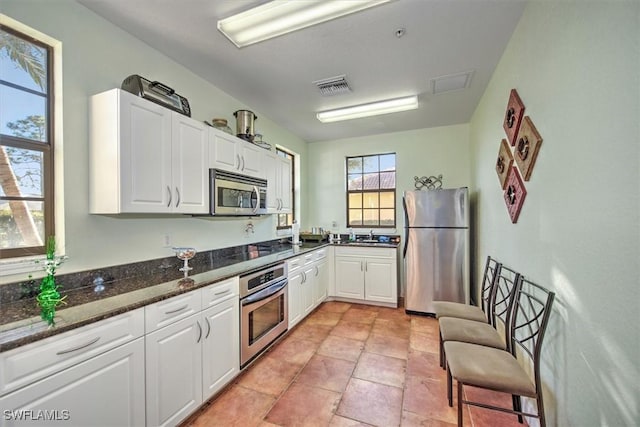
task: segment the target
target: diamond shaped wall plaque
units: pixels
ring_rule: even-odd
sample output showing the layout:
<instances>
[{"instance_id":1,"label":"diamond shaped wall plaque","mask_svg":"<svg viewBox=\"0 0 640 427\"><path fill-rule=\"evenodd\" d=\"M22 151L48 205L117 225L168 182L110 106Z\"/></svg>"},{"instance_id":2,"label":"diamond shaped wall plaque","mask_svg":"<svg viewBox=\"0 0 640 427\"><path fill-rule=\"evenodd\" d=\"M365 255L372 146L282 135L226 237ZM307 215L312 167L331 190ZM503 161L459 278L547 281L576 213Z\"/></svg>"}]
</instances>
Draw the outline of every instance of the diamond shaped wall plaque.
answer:
<instances>
[{"instance_id":1,"label":"diamond shaped wall plaque","mask_svg":"<svg viewBox=\"0 0 640 427\"><path fill-rule=\"evenodd\" d=\"M496 162L496 171L498 175L501 187L504 191L506 185L508 173L512 165L514 160L509 146L506 139L502 139L498 155Z\"/></svg>"},{"instance_id":2,"label":"diamond shaped wall plaque","mask_svg":"<svg viewBox=\"0 0 640 427\"><path fill-rule=\"evenodd\" d=\"M524 184L516 167L514 166L509 169L506 185L504 193L504 198L512 223L516 223L523 205L527 193Z\"/></svg>"},{"instance_id":3,"label":"diamond shaped wall plaque","mask_svg":"<svg viewBox=\"0 0 640 427\"><path fill-rule=\"evenodd\" d=\"M542 140L529 116L525 116L519 131L514 152L514 156L517 164L522 174L525 181L529 180L535 163Z\"/></svg>"},{"instance_id":4,"label":"diamond shaped wall plaque","mask_svg":"<svg viewBox=\"0 0 640 427\"><path fill-rule=\"evenodd\" d=\"M515 145L516 138L523 116L525 107L520 98L516 90L512 88L504 119L503 127L507 135L507 139L511 146Z\"/></svg>"}]
</instances>

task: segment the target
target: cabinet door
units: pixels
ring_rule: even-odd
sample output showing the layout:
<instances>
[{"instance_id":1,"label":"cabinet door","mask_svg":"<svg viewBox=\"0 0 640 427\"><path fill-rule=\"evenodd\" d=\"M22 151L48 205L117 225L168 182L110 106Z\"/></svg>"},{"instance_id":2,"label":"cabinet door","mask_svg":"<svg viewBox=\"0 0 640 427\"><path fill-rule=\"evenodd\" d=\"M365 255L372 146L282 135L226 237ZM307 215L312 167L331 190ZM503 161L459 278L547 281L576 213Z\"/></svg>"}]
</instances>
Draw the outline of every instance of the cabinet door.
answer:
<instances>
[{"instance_id":1,"label":"cabinet door","mask_svg":"<svg viewBox=\"0 0 640 427\"><path fill-rule=\"evenodd\" d=\"M253 144L249 143L241 142L241 154L242 162L240 170L242 174L260 178L265 178L265 172L263 168L263 161L265 150Z\"/></svg>"},{"instance_id":2,"label":"cabinet door","mask_svg":"<svg viewBox=\"0 0 640 427\"><path fill-rule=\"evenodd\" d=\"M361 258L351 257L343 257L337 256L335 259L335 266L336 296L348 298L360 299L364 299L364 262Z\"/></svg>"},{"instance_id":3,"label":"cabinet door","mask_svg":"<svg viewBox=\"0 0 640 427\"><path fill-rule=\"evenodd\" d=\"M278 160L279 162L278 172L279 178L279 189L280 209L280 213L292 213L292 163L290 159L284 158L279 156Z\"/></svg>"},{"instance_id":4,"label":"cabinet door","mask_svg":"<svg viewBox=\"0 0 640 427\"><path fill-rule=\"evenodd\" d=\"M397 304L397 291L396 268L396 264L393 260L375 259L365 259L365 299L367 300Z\"/></svg>"},{"instance_id":5,"label":"cabinet door","mask_svg":"<svg viewBox=\"0 0 640 427\"><path fill-rule=\"evenodd\" d=\"M328 263L326 259L318 262L315 266L315 272L314 295L314 305L316 306L323 302L326 298L327 294L329 278L329 272Z\"/></svg>"},{"instance_id":6,"label":"cabinet door","mask_svg":"<svg viewBox=\"0 0 640 427\"><path fill-rule=\"evenodd\" d=\"M171 207L174 212L185 213L209 213L208 197L209 189L208 152L207 131L204 124L177 113L173 113L172 134L172 188L173 195Z\"/></svg>"},{"instance_id":7,"label":"cabinet door","mask_svg":"<svg viewBox=\"0 0 640 427\"><path fill-rule=\"evenodd\" d=\"M279 213L279 210L281 202L278 191L280 187L279 171L278 170L279 162L278 155L272 152L266 152L264 159L264 168L267 181L267 205L268 213Z\"/></svg>"},{"instance_id":8,"label":"cabinet door","mask_svg":"<svg viewBox=\"0 0 640 427\"><path fill-rule=\"evenodd\" d=\"M315 306L314 291L316 280L316 269L314 264L306 266L303 271L302 296L303 317L305 317L313 310Z\"/></svg>"},{"instance_id":9,"label":"cabinet door","mask_svg":"<svg viewBox=\"0 0 640 427\"><path fill-rule=\"evenodd\" d=\"M233 172L238 172L241 163L239 146L241 142L234 136L213 128L209 128L209 152L208 156L209 160L208 165L209 168L215 168Z\"/></svg>"},{"instance_id":10,"label":"cabinet door","mask_svg":"<svg viewBox=\"0 0 640 427\"><path fill-rule=\"evenodd\" d=\"M145 426L144 353L144 338L139 338L133 341L71 367L0 398L0 408L4 409L1 425L30 426L58 425L83 427L92 426ZM13 418L19 417L20 412L36 415L41 412L51 418L37 419L23 418L21 422L10 420L6 417L15 414Z\"/></svg>"},{"instance_id":11,"label":"cabinet door","mask_svg":"<svg viewBox=\"0 0 640 427\"><path fill-rule=\"evenodd\" d=\"M202 354L201 341L205 332L200 321L200 313L146 335L146 383L147 425L156 426L176 425L198 407L202 401Z\"/></svg>"},{"instance_id":12,"label":"cabinet door","mask_svg":"<svg viewBox=\"0 0 640 427\"><path fill-rule=\"evenodd\" d=\"M141 212L150 213L171 211L170 203L173 196L171 187L172 183L171 138L172 112L156 104L120 91L120 133L121 149L120 153L121 181L121 212Z\"/></svg>"},{"instance_id":13,"label":"cabinet door","mask_svg":"<svg viewBox=\"0 0 640 427\"><path fill-rule=\"evenodd\" d=\"M302 303L302 292L303 272L299 271L288 276L288 308L289 330L302 319L303 308Z\"/></svg>"},{"instance_id":14,"label":"cabinet door","mask_svg":"<svg viewBox=\"0 0 640 427\"><path fill-rule=\"evenodd\" d=\"M203 395L203 401L209 398L223 387L236 376L239 371L239 315L239 301L236 295L211 307L203 312L204 334L202 341L203 367L202 379Z\"/></svg>"}]
</instances>

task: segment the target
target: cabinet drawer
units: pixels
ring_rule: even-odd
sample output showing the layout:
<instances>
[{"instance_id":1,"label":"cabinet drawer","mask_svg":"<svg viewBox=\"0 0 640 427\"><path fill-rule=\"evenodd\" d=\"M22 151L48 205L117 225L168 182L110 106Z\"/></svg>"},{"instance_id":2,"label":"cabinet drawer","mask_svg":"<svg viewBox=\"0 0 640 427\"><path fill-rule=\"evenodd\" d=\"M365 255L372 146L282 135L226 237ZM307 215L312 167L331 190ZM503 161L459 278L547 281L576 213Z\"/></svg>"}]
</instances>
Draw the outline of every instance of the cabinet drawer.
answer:
<instances>
[{"instance_id":1,"label":"cabinet drawer","mask_svg":"<svg viewBox=\"0 0 640 427\"><path fill-rule=\"evenodd\" d=\"M323 259L327 257L327 248L323 248L314 252L314 258L315 260L319 260Z\"/></svg>"},{"instance_id":2,"label":"cabinet drawer","mask_svg":"<svg viewBox=\"0 0 640 427\"><path fill-rule=\"evenodd\" d=\"M234 277L234 278L213 284L207 287L202 290L202 308L206 309L220 302L230 298L238 298L239 290L239 277Z\"/></svg>"},{"instance_id":3,"label":"cabinet drawer","mask_svg":"<svg viewBox=\"0 0 640 427\"><path fill-rule=\"evenodd\" d=\"M172 298L149 305L145 307L145 331L148 333L190 316L202 310L202 294L200 288L191 292L179 295Z\"/></svg>"},{"instance_id":4,"label":"cabinet drawer","mask_svg":"<svg viewBox=\"0 0 640 427\"><path fill-rule=\"evenodd\" d=\"M315 254L313 253L308 253L304 255L304 265L307 265L315 261Z\"/></svg>"},{"instance_id":5,"label":"cabinet drawer","mask_svg":"<svg viewBox=\"0 0 640 427\"><path fill-rule=\"evenodd\" d=\"M391 248L367 247L358 247L354 246L352 247L335 247L335 256L351 256L364 257L387 258L395 258L398 250Z\"/></svg>"},{"instance_id":6,"label":"cabinet drawer","mask_svg":"<svg viewBox=\"0 0 640 427\"><path fill-rule=\"evenodd\" d=\"M297 270L298 269L303 266L303 258L301 257L297 257L299 258L295 258L287 260L288 273L289 272L290 273Z\"/></svg>"},{"instance_id":7,"label":"cabinet drawer","mask_svg":"<svg viewBox=\"0 0 640 427\"><path fill-rule=\"evenodd\" d=\"M27 385L76 364L144 335L144 313L142 308L113 317L21 347L0 354L0 395Z\"/></svg>"}]
</instances>

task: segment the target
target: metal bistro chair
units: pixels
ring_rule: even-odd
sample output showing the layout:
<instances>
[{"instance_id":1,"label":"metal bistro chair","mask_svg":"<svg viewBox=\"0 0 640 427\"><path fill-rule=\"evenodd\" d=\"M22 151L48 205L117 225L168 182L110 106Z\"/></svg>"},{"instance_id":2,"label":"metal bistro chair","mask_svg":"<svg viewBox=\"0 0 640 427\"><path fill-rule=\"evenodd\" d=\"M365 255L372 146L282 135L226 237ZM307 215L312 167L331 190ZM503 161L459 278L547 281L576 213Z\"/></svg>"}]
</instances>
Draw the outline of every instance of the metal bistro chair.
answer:
<instances>
[{"instance_id":1,"label":"metal bistro chair","mask_svg":"<svg viewBox=\"0 0 640 427\"><path fill-rule=\"evenodd\" d=\"M447 383L449 406L452 406L452 379L457 381L458 427L463 425L462 405L466 404L516 414L521 424L523 416L539 418L541 427L546 427L540 373L540 365L541 349L555 294L536 284L519 276L520 284L515 296L514 311L507 331L509 344L508 351L478 345L452 341L445 342L445 351L447 355ZM466 385L512 394L513 409L505 408L463 399L463 388ZM537 413L524 413L521 408L521 396L536 398ZM533 366L533 381L517 359L517 354L527 355L531 358Z\"/></svg>"},{"instance_id":2,"label":"metal bistro chair","mask_svg":"<svg viewBox=\"0 0 640 427\"><path fill-rule=\"evenodd\" d=\"M487 310L487 302L490 297L491 291L497 275L496 270L501 264L488 255L483 278L483 285L481 293L481 300L482 308L472 305L461 303L446 301L434 301L433 305L437 320L442 317L452 317L463 318L483 322L489 322L490 318L485 311Z\"/></svg>"},{"instance_id":3,"label":"metal bistro chair","mask_svg":"<svg viewBox=\"0 0 640 427\"><path fill-rule=\"evenodd\" d=\"M497 275L488 304L489 309L490 323L479 322L470 320L450 317L445 317L439 320L440 344L440 358L442 367L446 366L446 355L443 344L448 341L456 341L496 348L502 350L507 350L507 330L513 310L514 298L520 282L520 274L502 264L497 267ZM503 328L504 336L498 331L499 327Z\"/></svg>"},{"instance_id":4,"label":"metal bistro chair","mask_svg":"<svg viewBox=\"0 0 640 427\"><path fill-rule=\"evenodd\" d=\"M481 308L474 305L445 301L434 301L434 309L436 318L440 320L447 317L460 318L478 322L488 323L492 323L492 315L489 311L490 307L489 301L491 297L501 265L500 263L490 256L487 256L483 277L481 296ZM440 366L444 368L443 350L440 346Z\"/></svg>"}]
</instances>

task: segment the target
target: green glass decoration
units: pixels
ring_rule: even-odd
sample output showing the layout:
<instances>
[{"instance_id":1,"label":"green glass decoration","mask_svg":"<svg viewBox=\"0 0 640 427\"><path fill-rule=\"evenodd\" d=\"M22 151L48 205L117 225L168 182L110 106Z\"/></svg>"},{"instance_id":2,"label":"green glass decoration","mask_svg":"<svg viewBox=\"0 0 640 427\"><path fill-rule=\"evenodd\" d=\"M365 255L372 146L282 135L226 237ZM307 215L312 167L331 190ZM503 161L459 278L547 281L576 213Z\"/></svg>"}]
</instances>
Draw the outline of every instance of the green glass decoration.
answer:
<instances>
[{"instance_id":1,"label":"green glass decoration","mask_svg":"<svg viewBox=\"0 0 640 427\"><path fill-rule=\"evenodd\" d=\"M42 280L40 286L40 291L36 298L38 305L41 309L41 318L48 323L50 327L55 326L55 311L58 306L65 303L64 300L67 296L61 297L55 280L55 273L57 268L64 261L64 257L55 257L55 251L56 245L54 236L50 236L47 241L46 250L46 258L44 261L44 267L47 274Z\"/></svg>"}]
</instances>

